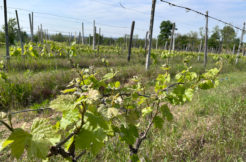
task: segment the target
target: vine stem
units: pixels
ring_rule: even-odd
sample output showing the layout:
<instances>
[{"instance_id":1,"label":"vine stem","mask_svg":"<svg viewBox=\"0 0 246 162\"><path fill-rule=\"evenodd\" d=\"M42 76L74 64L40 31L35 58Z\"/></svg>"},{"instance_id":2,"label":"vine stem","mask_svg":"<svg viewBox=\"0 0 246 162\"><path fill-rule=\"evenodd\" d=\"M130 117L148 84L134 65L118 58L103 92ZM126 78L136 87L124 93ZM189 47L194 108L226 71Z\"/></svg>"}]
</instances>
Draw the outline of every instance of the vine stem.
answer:
<instances>
[{"instance_id":1,"label":"vine stem","mask_svg":"<svg viewBox=\"0 0 246 162\"><path fill-rule=\"evenodd\" d=\"M159 102L158 100L158 106L156 111L154 115L149 122L149 123L145 131L141 133L140 137L138 138L137 139L135 145L136 146L129 145L129 147L131 155L136 154L137 154L142 143L147 137L147 135L149 132L153 124L154 120L154 118L158 115L159 111L160 100Z\"/></svg>"},{"instance_id":2,"label":"vine stem","mask_svg":"<svg viewBox=\"0 0 246 162\"><path fill-rule=\"evenodd\" d=\"M1 123L12 132L15 130L5 122L2 120L0 120L0 124Z\"/></svg>"}]
</instances>

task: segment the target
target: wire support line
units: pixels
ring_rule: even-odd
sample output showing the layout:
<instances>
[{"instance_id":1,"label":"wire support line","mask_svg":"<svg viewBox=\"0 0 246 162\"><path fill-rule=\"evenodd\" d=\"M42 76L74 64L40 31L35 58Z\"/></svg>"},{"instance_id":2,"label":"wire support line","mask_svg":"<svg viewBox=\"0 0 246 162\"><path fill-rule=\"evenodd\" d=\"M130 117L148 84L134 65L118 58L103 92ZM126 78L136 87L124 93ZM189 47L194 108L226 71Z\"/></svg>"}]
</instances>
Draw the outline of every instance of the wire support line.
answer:
<instances>
[{"instance_id":1,"label":"wire support line","mask_svg":"<svg viewBox=\"0 0 246 162\"><path fill-rule=\"evenodd\" d=\"M171 6L184 9L187 11L191 11L198 14L206 17L207 15L199 11L186 7L172 3L165 0L160 0L161 2L166 3ZM224 24L235 28L239 30L244 31L243 29L232 24L225 21L212 16L209 16L208 14L208 18L210 18L214 20L218 21Z\"/></svg>"}]
</instances>

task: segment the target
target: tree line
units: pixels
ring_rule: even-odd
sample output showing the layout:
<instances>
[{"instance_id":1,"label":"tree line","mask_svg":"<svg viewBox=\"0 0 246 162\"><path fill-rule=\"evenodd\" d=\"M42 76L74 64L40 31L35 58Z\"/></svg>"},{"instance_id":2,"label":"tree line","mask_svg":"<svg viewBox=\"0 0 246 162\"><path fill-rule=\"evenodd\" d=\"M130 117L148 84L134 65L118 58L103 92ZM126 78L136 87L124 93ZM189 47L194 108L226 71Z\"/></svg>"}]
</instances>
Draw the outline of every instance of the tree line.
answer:
<instances>
[{"instance_id":1,"label":"tree line","mask_svg":"<svg viewBox=\"0 0 246 162\"><path fill-rule=\"evenodd\" d=\"M216 25L209 33L210 33L208 41L208 47L211 52L220 53L222 52L236 50L238 47L240 41L237 37L236 31L231 26L225 26L221 29ZM201 45L203 39L204 41L204 32L205 34L204 28L200 28L198 32L191 31L186 34L182 34L178 33L174 35L175 39L175 50L199 51L198 50ZM172 33L172 28L174 23L168 20L166 21L162 21L160 25L160 32L157 39L153 39L152 47L157 47L161 49L168 48L170 44L170 41ZM96 42L102 45L114 45L125 46L129 40L126 37L112 38L105 37L96 33ZM77 43L81 43L81 39L72 35L65 35L61 33L56 33L58 34L46 35L43 39L47 38L54 41L63 42L67 42L76 41ZM8 21L9 39L9 43L12 45L16 44L19 40L17 33L18 29L16 20L13 18ZM145 46L145 39L133 39L133 47L137 47L137 48ZM33 42L40 42L42 38L41 39L41 34L45 35L46 33L40 30L34 35ZM26 32L22 30L21 35L24 42L30 42L30 37ZM5 42L4 25L0 34L0 42ZM87 44L92 44L93 36L84 37ZM175 30L179 30L176 28L175 26Z\"/></svg>"}]
</instances>

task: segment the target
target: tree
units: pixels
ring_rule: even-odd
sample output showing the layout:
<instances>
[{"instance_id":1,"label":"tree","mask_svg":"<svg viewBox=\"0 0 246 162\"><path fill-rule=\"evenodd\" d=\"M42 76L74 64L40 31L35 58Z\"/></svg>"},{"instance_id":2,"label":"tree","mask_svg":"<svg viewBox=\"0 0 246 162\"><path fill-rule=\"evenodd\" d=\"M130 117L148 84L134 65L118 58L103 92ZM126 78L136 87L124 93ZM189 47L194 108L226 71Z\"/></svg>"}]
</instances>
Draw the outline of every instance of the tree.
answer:
<instances>
[{"instance_id":1,"label":"tree","mask_svg":"<svg viewBox=\"0 0 246 162\"><path fill-rule=\"evenodd\" d=\"M64 36L60 33L53 35L51 37L52 40L59 42L65 42L66 41L66 37Z\"/></svg>"},{"instance_id":2,"label":"tree","mask_svg":"<svg viewBox=\"0 0 246 162\"><path fill-rule=\"evenodd\" d=\"M12 19L9 19L8 24L8 28L9 40L9 44L12 45L15 43L15 39L16 41L18 37L17 34L18 29L17 28L17 23L15 19L14 18L10 18ZM5 26L3 25L2 29L5 31ZM4 38L5 40L5 36L4 34Z\"/></svg>"},{"instance_id":3,"label":"tree","mask_svg":"<svg viewBox=\"0 0 246 162\"><path fill-rule=\"evenodd\" d=\"M168 20L169 21L162 21L161 25L160 26L160 33L158 37L159 42L160 44L164 44L168 39L170 36L171 36L173 23L172 22Z\"/></svg>"},{"instance_id":4,"label":"tree","mask_svg":"<svg viewBox=\"0 0 246 162\"><path fill-rule=\"evenodd\" d=\"M208 41L208 45L210 48L219 49L220 46L221 34L219 27L220 26L215 26L212 32L212 34Z\"/></svg>"},{"instance_id":5,"label":"tree","mask_svg":"<svg viewBox=\"0 0 246 162\"><path fill-rule=\"evenodd\" d=\"M232 48L233 46L233 42L234 42L236 38L236 34L235 30L231 27L230 26L226 26L221 30L221 34L223 42L224 48Z\"/></svg>"},{"instance_id":6,"label":"tree","mask_svg":"<svg viewBox=\"0 0 246 162\"><path fill-rule=\"evenodd\" d=\"M191 47L192 52L195 48L199 46L200 42L198 38L198 33L196 32L190 31L192 32L188 33L188 36L187 34Z\"/></svg>"},{"instance_id":7,"label":"tree","mask_svg":"<svg viewBox=\"0 0 246 162\"><path fill-rule=\"evenodd\" d=\"M186 49L184 48L188 45L189 41L189 37L186 35L177 34L176 41L176 49L181 50Z\"/></svg>"}]
</instances>

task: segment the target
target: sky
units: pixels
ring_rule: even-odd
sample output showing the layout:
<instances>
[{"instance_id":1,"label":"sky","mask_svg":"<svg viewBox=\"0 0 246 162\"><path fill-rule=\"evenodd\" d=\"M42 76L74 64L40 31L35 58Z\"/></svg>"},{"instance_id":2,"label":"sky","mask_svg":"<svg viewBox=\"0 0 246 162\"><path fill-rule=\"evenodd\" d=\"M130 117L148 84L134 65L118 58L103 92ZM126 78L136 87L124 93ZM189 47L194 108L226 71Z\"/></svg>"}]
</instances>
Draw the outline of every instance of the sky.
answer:
<instances>
[{"instance_id":1,"label":"sky","mask_svg":"<svg viewBox=\"0 0 246 162\"><path fill-rule=\"evenodd\" d=\"M95 20L97 28L101 28L102 34L108 37L120 37L130 33L130 29L132 21L136 22L134 34L139 36L140 38L144 38L146 32L149 28L150 20L151 6L152 0L7 0L8 10L8 18L15 18L15 9L18 10L21 28L30 34L30 30L28 14L32 11L34 12L34 31L37 31L40 24L51 33L56 33L61 32L66 35L70 32L78 34L81 30L82 22L84 23L85 29L85 35L87 36L93 32L93 20ZM211 16L221 19L241 28L246 20L246 0L167 0L167 1L203 12L204 14L207 10ZM176 23L177 31L178 33L185 34L191 31L199 32L199 28L205 26L205 17L182 9L170 6L167 4L157 0L155 17L153 37L157 37L160 31L159 28L161 22L165 20L169 20ZM209 31L211 32L214 26L218 25L222 29L224 24L209 19ZM0 27L4 24L3 0L0 0ZM238 37L242 31L236 30Z\"/></svg>"}]
</instances>

